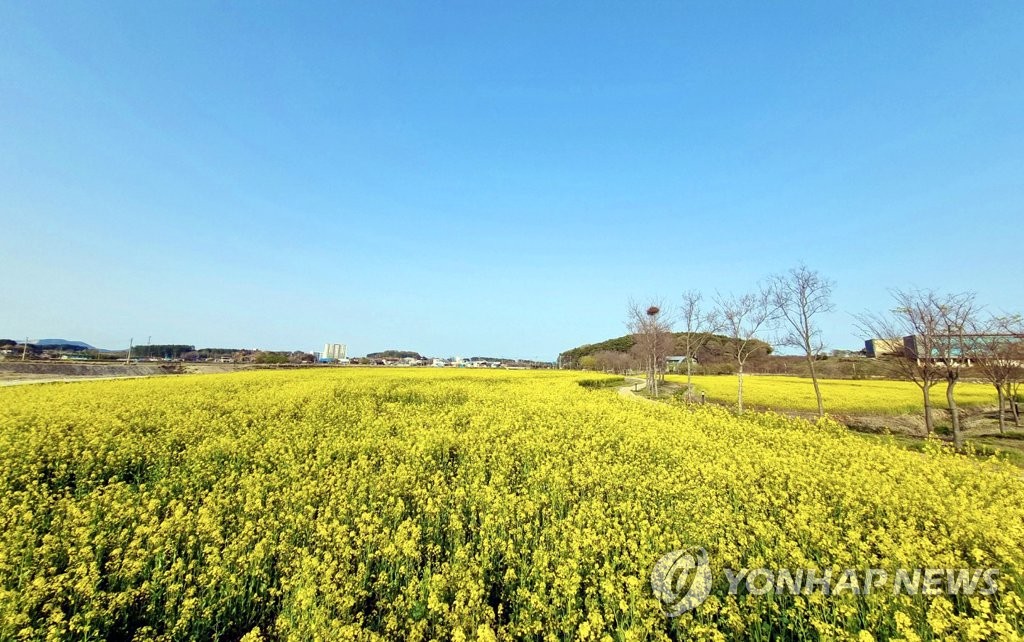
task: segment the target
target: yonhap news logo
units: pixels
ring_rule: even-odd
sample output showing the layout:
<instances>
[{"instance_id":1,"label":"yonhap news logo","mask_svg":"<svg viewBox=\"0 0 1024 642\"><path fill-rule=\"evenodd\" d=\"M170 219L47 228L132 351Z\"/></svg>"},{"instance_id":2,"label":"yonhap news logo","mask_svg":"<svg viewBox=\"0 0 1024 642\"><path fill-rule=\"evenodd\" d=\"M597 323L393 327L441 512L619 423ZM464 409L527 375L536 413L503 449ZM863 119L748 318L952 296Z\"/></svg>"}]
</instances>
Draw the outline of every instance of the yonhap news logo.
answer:
<instances>
[{"instance_id":1,"label":"yonhap news logo","mask_svg":"<svg viewBox=\"0 0 1024 642\"><path fill-rule=\"evenodd\" d=\"M712 582L712 576L706 551L701 547L692 552L685 550L675 550L664 555L656 562L651 575L651 585L655 595L665 606L666 617L676 617L695 608L705 601L710 594Z\"/></svg>"},{"instance_id":2,"label":"yonhap news logo","mask_svg":"<svg viewBox=\"0 0 1024 642\"><path fill-rule=\"evenodd\" d=\"M755 596L775 594L807 595L818 593L827 596L838 596L845 593L859 595L888 591L895 595L994 595L998 589L999 570L992 568L914 568L889 571L877 568L844 570L836 572L831 569L804 568L800 569L778 568L731 569L726 567L723 571L728 595L745 594ZM696 608L709 597L714 579L705 548L673 550L657 560L651 574L651 586L655 596L662 602L666 616L672 619Z\"/></svg>"}]
</instances>

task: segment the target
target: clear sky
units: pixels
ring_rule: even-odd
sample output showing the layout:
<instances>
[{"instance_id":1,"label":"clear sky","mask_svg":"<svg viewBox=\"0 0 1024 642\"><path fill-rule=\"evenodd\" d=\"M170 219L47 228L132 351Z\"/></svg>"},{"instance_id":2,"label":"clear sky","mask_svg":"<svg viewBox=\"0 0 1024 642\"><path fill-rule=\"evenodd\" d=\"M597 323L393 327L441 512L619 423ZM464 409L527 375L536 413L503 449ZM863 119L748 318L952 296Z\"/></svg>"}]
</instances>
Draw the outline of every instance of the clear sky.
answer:
<instances>
[{"instance_id":1,"label":"clear sky","mask_svg":"<svg viewBox=\"0 0 1024 642\"><path fill-rule=\"evenodd\" d=\"M326 341L347 343L353 355L392 347L437 355L492 355L552 359L562 349L623 334L627 300L658 296L671 303L687 288L738 293L802 261L835 280L837 312L824 321L831 347L860 347L851 314L889 307L888 287L972 288L993 310L1024 308L1024 2L605 3L435 2L343 4L216 2L0 2L0 337L68 338L113 348L136 342L318 350Z\"/></svg>"}]
</instances>

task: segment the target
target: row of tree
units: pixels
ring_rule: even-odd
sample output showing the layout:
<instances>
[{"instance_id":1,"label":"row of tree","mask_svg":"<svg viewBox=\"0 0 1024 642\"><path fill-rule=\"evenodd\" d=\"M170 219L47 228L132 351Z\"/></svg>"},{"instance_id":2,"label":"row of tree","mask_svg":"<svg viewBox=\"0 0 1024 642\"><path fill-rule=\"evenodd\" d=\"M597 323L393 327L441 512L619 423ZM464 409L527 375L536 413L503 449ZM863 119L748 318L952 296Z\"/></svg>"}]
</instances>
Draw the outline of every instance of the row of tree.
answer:
<instances>
[{"instance_id":1,"label":"row of tree","mask_svg":"<svg viewBox=\"0 0 1024 642\"><path fill-rule=\"evenodd\" d=\"M1024 375L1024 321L1019 314L987 314L972 292L944 294L929 290L893 291L895 306L889 313L858 315L859 326L872 335L895 342L891 362L894 372L900 377L914 382L922 391L926 431L930 434L934 426L931 388L944 382L947 409L950 415L955 446L960 449L963 444L960 412L955 399L955 388L965 370L970 368L972 374L991 383L997 390L999 430L1005 433L1007 401L1016 424L1020 425L1018 398Z\"/></svg>"},{"instance_id":2,"label":"row of tree","mask_svg":"<svg viewBox=\"0 0 1024 642\"><path fill-rule=\"evenodd\" d=\"M674 349L684 352L687 378L685 396L693 400L692 363L708 342L723 334L730 340L721 343L737 374L737 411L743 413L744 367L765 343L758 338L772 334L777 345L795 348L805 360L817 401L818 415L824 416L825 408L815 365L825 348L820 325L821 315L835 310L832 298L834 283L803 264L783 274L774 275L750 292L739 295L716 294L708 306L700 291L684 292L679 308L667 312L660 303L629 303L626 324L634 339L633 351L645 373L648 391L656 396L665 371L667 358ZM946 402L950 415L955 446L959 449L964 445L959 412L954 391L965 369L996 387L1000 431L1005 431L1007 401L1016 423L1021 422L1017 401L1024 376L1024 324L1020 315L986 313L973 293L942 294L931 290L893 290L894 308L884 313L865 313L857 316L859 328L871 336L884 339L892 348L887 360L893 375L916 383L922 391L927 434L933 431L931 388L946 382ZM614 363L614 357L602 355L604 361ZM676 323L683 332L673 334Z\"/></svg>"},{"instance_id":3,"label":"row of tree","mask_svg":"<svg viewBox=\"0 0 1024 642\"><path fill-rule=\"evenodd\" d=\"M681 305L674 313L666 313L660 304L644 306L633 302L629 305L626 323L638 346L649 392L656 396L670 346L665 340L678 320L681 326L687 379L685 393L688 399L693 398L692 362L707 343L722 333L731 340L723 343L727 358L733 362L737 375L737 407L740 414L744 412L743 399L744 369L747 363L765 344L758 336L771 330L777 330L776 344L799 348L806 359L817 400L819 415L824 415L824 407L815 366L816 357L825 349L817 317L832 310L832 282L802 264L785 274L773 276L756 290L739 295L716 295L709 307L701 293L694 290L683 293Z\"/></svg>"},{"instance_id":4,"label":"row of tree","mask_svg":"<svg viewBox=\"0 0 1024 642\"><path fill-rule=\"evenodd\" d=\"M132 356L135 358L156 358L177 359L182 358L182 354L195 352L195 345L175 344L148 344L132 346Z\"/></svg>"}]
</instances>

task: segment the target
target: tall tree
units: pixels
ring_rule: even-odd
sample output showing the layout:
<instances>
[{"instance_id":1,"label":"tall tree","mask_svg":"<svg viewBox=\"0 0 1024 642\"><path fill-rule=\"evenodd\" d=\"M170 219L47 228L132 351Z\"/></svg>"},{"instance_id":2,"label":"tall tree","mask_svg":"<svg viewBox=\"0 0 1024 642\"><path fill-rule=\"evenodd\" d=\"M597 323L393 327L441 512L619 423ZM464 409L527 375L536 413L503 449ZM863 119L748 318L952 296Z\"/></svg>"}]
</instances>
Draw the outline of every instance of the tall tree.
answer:
<instances>
[{"instance_id":1,"label":"tall tree","mask_svg":"<svg viewBox=\"0 0 1024 642\"><path fill-rule=\"evenodd\" d=\"M1007 401L1011 401L1011 414L1014 410L1013 402L1015 385L1024 378L1024 320L1018 315L992 316L976 323L973 329L974 339L974 360L978 370L984 379L993 385L997 391L998 407L998 419L1000 433L1005 433L1006 421L1005 413ZM1015 420L1019 422L1019 415L1014 414Z\"/></svg>"},{"instance_id":2,"label":"tall tree","mask_svg":"<svg viewBox=\"0 0 1024 642\"><path fill-rule=\"evenodd\" d=\"M969 337L970 329L976 325L979 309L972 292L944 295L929 292L927 304L935 310L939 319L939 326L932 357L941 365L946 381L946 396L956 450L962 450L963 440L959 411L955 398L955 387L959 381L962 370L974 355L976 344L975 337Z\"/></svg>"},{"instance_id":3,"label":"tall tree","mask_svg":"<svg viewBox=\"0 0 1024 642\"><path fill-rule=\"evenodd\" d=\"M833 282L802 264L785 274L774 276L771 281L772 304L779 310L779 315L784 322L785 334L780 338L779 344L801 349L807 361L816 398L819 418L824 416L824 406L816 371L816 358L825 348L818 322L819 315L833 311L832 294Z\"/></svg>"},{"instance_id":4,"label":"tall tree","mask_svg":"<svg viewBox=\"0 0 1024 642\"><path fill-rule=\"evenodd\" d=\"M777 312L769 290L763 288L758 291L737 296L716 296L716 302L723 326L733 340L726 347L726 351L737 367L737 400L737 414L744 414L743 401L744 366L751 355L764 344L756 340L758 333L764 330L773 320Z\"/></svg>"},{"instance_id":5,"label":"tall tree","mask_svg":"<svg viewBox=\"0 0 1024 642\"><path fill-rule=\"evenodd\" d=\"M714 309L704 310L702 303L703 298L700 292L693 290L689 290L683 293L680 314L684 327L685 335L683 341L686 362L686 373L687 377L685 397L687 401L693 401L692 364L697 354L722 327L722 322L718 311Z\"/></svg>"},{"instance_id":6,"label":"tall tree","mask_svg":"<svg viewBox=\"0 0 1024 642\"><path fill-rule=\"evenodd\" d=\"M671 331L670 320L662 311L662 306L656 302L645 306L631 300L627 315L627 327L634 337L635 343L634 348L640 359L646 375L646 386L651 395L658 396L658 373L664 365L668 343L665 338Z\"/></svg>"},{"instance_id":7,"label":"tall tree","mask_svg":"<svg viewBox=\"0 0 1024 642\"><path fill-rule=\"evenodd\" d=\"M1005 345L1004 356L1012 366L1004 386L1004 398L1009 404L1015 426L1020 428L1021 424L1020 402L1024 395L1021 391L1021 387L1024 383L1024 318L1019 315L1004 316L1004 322L999 326L999 331L1008 337Z\"/></svg>"},{"instance_id":8,"label":"tall tree","mask_svg":"<svg viewBox=\"0 0 1024 642\"><path fill-rule=\"evenodd\" d=\"M857 316L858 323L870 336L880 338L897 346L902 342L902 347L897 348L897 356L887 361L893 375L911 381L917 385L922 392L926 434L931 435L934 425L930 393L932 388L945 378L945 369L932 357L937 351L937 338L942 326L942 313L933 304L935 296L931 291L913 290L892 290L894 307L886 314L866 313Z\"/></svg>"},{"instance_id":9,"label":"tall tree","mask_svg":"<svg viewBox=\"0 0 1024 642\"><path fill-rule=\"evenodd\" d=\"M625 353L616 351L605 350L596 352L593 356L596 362L596 367L601 370L618 374L624 374L631 366L631 360L629 355Z\"/></svg>"}]
</instances>

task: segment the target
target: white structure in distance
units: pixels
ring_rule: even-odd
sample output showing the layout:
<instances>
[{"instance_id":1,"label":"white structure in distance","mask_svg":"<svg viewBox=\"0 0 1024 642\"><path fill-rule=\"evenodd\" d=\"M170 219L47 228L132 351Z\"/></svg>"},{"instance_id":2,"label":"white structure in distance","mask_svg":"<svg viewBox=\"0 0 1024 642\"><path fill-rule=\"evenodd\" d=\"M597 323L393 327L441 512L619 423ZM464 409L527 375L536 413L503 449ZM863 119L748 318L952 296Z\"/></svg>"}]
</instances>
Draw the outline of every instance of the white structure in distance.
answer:
<instances>
[{"instance_id":1,"label":"white structure in distance","mask_svg":"<svg viewBox=\"0 0 1024 642\"><path fill-rule=\"evenodd\" d=\"M327 360L338 361L346 358L347 354L347 348L345 344L335 343L326 343L321 357L322 360Z\"/></svg>"}]
</instances>

